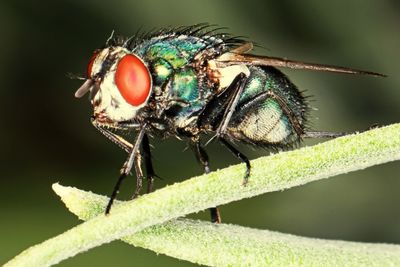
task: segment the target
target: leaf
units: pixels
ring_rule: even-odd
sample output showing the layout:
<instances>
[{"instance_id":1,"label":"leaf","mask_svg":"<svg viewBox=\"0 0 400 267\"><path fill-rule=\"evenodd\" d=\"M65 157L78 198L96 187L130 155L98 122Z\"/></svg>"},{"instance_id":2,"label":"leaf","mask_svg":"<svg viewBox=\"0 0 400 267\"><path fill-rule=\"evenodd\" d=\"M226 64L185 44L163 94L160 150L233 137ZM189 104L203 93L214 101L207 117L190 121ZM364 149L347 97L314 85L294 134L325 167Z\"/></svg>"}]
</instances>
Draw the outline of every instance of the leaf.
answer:
<instances>
[{"instance_id":1,"label":"leaf","mask_svg":"<svg viewBox=\"0 0 400 267\"><path fill-rule=\"evenodd\" d=\"M316 265L325 266L379 266L400 265L400 245L362 243L309 238L265 230L254 229L230 224L215 224L208 222L180 218L182 219L172 220L163 224L149 227L133 235L121 238L122 240L132 245L149 249L157 253L204 265L217 266L297 266L301 265L310 266ZM54 184L53 188L71 212L75 214L82 220L88 220L104 212L104 208L109 198L74 188Z\"/></svg>"},{"instance_id":2,"label":"leaf","mask_svg":"<svg viewBox=\"0 0 400 267\"><path fill-rule=\"evenodd\" d=\"M252 173L246 186L241 185L245 168L243 164L233 166L205 175L199 176L171 186L167 186L153 193L145 195L133 201L122 203L114 208L109 216L100 215L40 244L26 250L5 265L8 266L49 266L89 249L138 232L150 226L160 224L181 216L241 199L258 195L263 193L282 190L339 174L366 168L375 165L400 159L400 124L394 124L389 126L372 130L359 134L346 136L313 146L260 158L252 161Z\"/></svg>"}]
</instances>

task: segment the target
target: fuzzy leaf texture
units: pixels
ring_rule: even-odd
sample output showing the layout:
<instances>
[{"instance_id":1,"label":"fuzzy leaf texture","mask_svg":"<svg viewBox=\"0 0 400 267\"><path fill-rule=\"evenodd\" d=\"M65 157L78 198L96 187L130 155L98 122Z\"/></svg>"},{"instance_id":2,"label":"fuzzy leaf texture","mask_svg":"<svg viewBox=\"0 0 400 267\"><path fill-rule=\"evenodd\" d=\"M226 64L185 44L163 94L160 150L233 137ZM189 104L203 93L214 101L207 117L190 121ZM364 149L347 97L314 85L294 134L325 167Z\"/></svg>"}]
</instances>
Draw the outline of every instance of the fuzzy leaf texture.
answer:
<instances>
[{"instance_id":1,"label":"fuzzy leaf texture","mask_svg":"<svg viewBox=\"0 0 400 267\"><path fill-rule=\"evenodd\" d=\"M26 250L6 264L6 266L50 266L76 254L116 239L127 238L128 242L179 258L210 265L269 265L273 266L302 265L363 265L378 266L387 265L400 266L400 245L372 244L314 239L230 225L212 225L208 223L181 219L158 225L179 217L211 207L269 192L282 190L339 174L362 169L375 165L400 159L400 123L388 126L339 138L313 146L260 158L252 161L252 171L249 184L244 187L242 181L245 168L243 164L236 165L163 188L133 201L123 202L115 206L109 216L103 215L105 199L91 194L55 185L54 188L65 200L67 195L72 194L67 205L83 219L91 219L57 236ZM222 253L211 253L205 244L209 232L215 234L215 238L210 240ZM176 246L169 247L170 251L162 250L167 239ZM188 250L187 246L200 245L196 250ZM233 255L237 256L232 262L228 259ZM263 256L257 257L261 251ZM205 258L213 258L205 262ZM187 244L181 246L175 244Z\"/></svg>"},{"instance_id":2,"label":"fuzzy leaf texture","mask_svg":"<svg viewBox=\"0 0 400 267\"><path fill-rule=\"evenodd\" d=\"M396 266L400 265L400 245L362 243L301 237L272 231L255 229L229 224L217 224L196 220L182 219L172 220L163 224L149 227L133 235L121 238L122 240L132 245L152 250L156 252L180 259L204 265L215 266L317 266L387 266L391 265ZM54 183L53 188L60 197L70 211L83 220L88 220L104 212L104 207L108 201L108 197L98 195L71 187L65 187Z\"/></svg>"}]
</instances>

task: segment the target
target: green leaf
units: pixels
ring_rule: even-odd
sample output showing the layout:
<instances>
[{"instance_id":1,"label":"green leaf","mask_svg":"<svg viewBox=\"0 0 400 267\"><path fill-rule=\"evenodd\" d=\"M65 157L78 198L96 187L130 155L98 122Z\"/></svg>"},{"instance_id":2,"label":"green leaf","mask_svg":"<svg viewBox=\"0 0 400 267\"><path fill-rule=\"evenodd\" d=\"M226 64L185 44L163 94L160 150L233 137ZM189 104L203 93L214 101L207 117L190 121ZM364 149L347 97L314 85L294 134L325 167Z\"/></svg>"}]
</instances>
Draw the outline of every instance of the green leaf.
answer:
<instances>
[{"instance_id":1,"label":"green leaf","mask_svg":"<svg viewBox=\"0 0 400 267\"><path fill-rule=\"evenodd\" d=\"M327 266L375 266L400 265L400 245L361 243L300 237L293 235L226 224L215 224L208 222L185 219L177 219L158 225L149 227L133 235L121 238L122 240L132 245L149 249L157 253L200 264L214 266L296 266L303 265L310 266L314 265ZM64 187L56 184L52 186L71 212L75 214L82 220L88 220L104 212L104 207L108 201L107 197L94 194L70 187Z\"/></svg>"},{"instance_id":2,"label":"green leaf","mask_svg":"<svg viewBox=\"0 0 400 267\"><path fill-rule=\"evenodd\" d=\"M241 185L245 168L243 164L232 166L228 168L190 179L180 183L165 187L153 193L145 195L133 201L121 203L113 208L109 217L101 214L69 230L64 233L26 250L9 262L6 266L49 266L91 248L138 232L150 226L160 224L181 216L237 200L254 196L267 192L282 190L317 180L383 163L400 159L400 123L389 126L372 130L359 134L343 137L313 146L260 158L252 161L252 172L248 186ZM390 246L393 250L386 247L388 254L395 253L392 259L398 259L399 255L397 246ZM358 263L362 265L368 263L365 257L360 257ZM336 254L337 259L344 257L346 252L329 254ZM101 210L102 205L92 202L93 207ZM378 264L383 258L377 257L373 264ZM306 254L313 255L314 249L308 249ZM328 257L321 253L320 262ZM247 252L251 254L252 248L249 244ZM364 244L355 245L360 249ZM77 200L78 204L84 202ZM274 259L281 258L277 255Z\"/></svg>"}]
</instances>

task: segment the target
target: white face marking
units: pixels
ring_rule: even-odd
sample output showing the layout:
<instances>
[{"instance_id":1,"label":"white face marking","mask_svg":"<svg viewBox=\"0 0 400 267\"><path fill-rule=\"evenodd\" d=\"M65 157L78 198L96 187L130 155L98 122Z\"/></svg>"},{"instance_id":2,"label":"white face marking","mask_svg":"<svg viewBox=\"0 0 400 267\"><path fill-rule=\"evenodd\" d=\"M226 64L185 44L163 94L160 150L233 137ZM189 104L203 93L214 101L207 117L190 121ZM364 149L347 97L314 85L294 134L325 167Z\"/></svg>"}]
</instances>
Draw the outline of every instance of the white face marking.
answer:
<instances>
[{"instance_id":1,"label":"white face marking","mask_svg":"<svg viewBox=\"0 0 400 267\"><path fill-rule=\"evenodd\" d=\"M138 110L146 104L146 102L139 106L133 106L126 102L120 93L115 83L114 77L118 62L124 55L131 53L126 49L121 47L117 47L112 49L108 48L105 49L100 52L93 63L91 76L93 76L100 72L104 61L110 54L116 57L111 66L98 85L94 85L91 90L91 93L95 93L91 102L94 107L94 113L99 123L114 122L118 122L130 120L135 118ZM97 92L95 86L100 86Z\"/></svg>"},{"instance_id":2,"label":"white face marking","mask_svg":"<svg viewBox=\"0 0 400 267\"><path fill-rule=\"evenodd\" d=\"M92 103L94 103L94 114L101 114L113 122L119 122L129 120L134 118L139 108L131 105L126 102L119 92L117 87L114 81L114 71L110 71L112 72L107 73L104 78L100 85L100 89L93 98Z\"/></svg>"}]
</instances>

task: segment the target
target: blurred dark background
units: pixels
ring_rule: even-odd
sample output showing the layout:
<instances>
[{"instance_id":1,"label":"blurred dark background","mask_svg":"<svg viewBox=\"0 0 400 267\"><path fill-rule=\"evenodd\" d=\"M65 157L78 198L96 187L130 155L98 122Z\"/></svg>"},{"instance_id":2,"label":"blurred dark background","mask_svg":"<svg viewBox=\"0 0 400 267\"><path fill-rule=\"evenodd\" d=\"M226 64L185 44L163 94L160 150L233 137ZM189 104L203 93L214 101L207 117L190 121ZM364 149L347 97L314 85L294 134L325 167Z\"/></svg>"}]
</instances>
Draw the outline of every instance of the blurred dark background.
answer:
<instances>
[{"instance_id":1,"label":"blurred dark background","mask_svg":"<svg viewBox=\"0 0 400 267\"><path fill-rule=\"evenodd\" d=\"M340 65L386 73L388 78L283 70L298 87L313 96L313 106L319 109L311 113L314 129L338 131L352 131L364 129L375 123L383 125L400 121L400 78L398 74L400 63L400 6L398 1L284 1L160 1L79 1L75 0L49 1L6 1L0 2L0 74L1 110L0 249L0 263L3 263L28 247L60 233L80 223L63 205L51 190L51 183L58 182L103 194L110 194L126 154L101 136L89 123L91 108L87 99L76 100L72 95L82 82L67 78L66 73L83 74L92 51L103 44L113 29L120 34L133 35L141 26L144 30L170 25L177 26L206 22L228 27L231 33L248 37L265 48L257 48L257 53L278 56L307 61ZM224 222L285 232L304 236L370 242L400 243L400 162L395 162L281 192L267 194L221 207ZM179 261L119 242L113 242L63 262L60 266L142 266L190 266L190 263ZM165 179L155 184L159 188L202 172L190 150L184 151L186 143L171 139L167 140L152 140L155 169ZM224 152L217 143L208 147L213 169L238 163L228 152ZM134 178L125 181L120 197L126 199L133 192ZM252 159L270 152L241 147ZM191 216L208 220L208 211Z\"/></svg>"}]
</instances>

